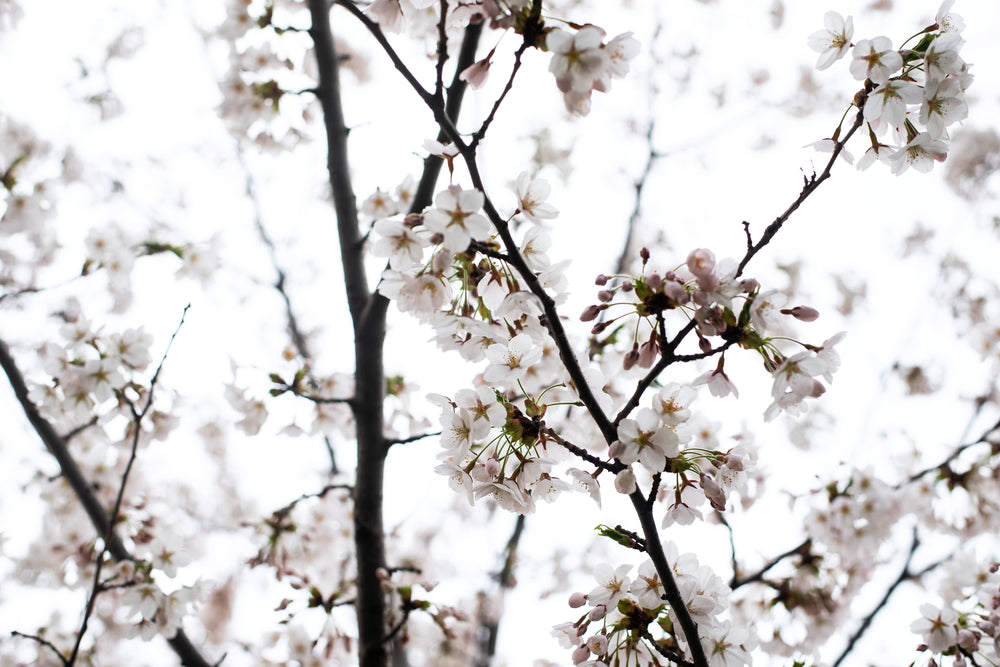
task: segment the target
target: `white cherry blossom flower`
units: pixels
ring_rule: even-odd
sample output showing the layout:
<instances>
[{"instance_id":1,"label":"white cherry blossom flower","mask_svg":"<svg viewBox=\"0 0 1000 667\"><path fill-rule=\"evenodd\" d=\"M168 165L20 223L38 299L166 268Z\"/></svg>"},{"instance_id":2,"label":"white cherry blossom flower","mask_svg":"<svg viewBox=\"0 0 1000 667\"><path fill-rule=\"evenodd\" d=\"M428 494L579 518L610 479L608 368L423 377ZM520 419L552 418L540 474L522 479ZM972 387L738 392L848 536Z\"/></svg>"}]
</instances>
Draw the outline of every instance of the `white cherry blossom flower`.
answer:
<instances>
[{"instance_id":1,"label":"white cherry blossom flower","mask_svg":"<svg viewBox=\"0 0 1000 667\"><path fill-rule=\"evenodd\" d=\"M476 420L482 420L492 427L500 427L506 422L506 411L501 403L496 400L496 395L491 387L480 386L475 389L459 389L455 395L455 404L471 412Z\"/></svg>"},{"instance_id":2,"label":"white cherry blossom flower","mask_svg":"<svg viewBox=\"0 0 1000 667\"><path fill-rule=\"evenodd\" d=\"M689 407L697 395L694 389L686 385L682 385L675 382L671 382L662 386L653 399L653 409L660 416L660 420L667 426L676 426L687 421L691 415L691 411Z\"/></svg>"},{"instance_id":3,"label":"white cherry blossom flower","mask_svg":"<svg viewBox=\"0 0 1000 667\"><path fill-rule=\"evenodd\" d=\"M529 367L541 359L542 347L536 344L528 334L519 334L505 344L499 343L487 348L485 354L491 364L483 374L484 381L490 384L502 384L508 386L516 386L517 380L523 379Z\"/></svg>"},{"instance_id":4,"label":"white cherry blossom flower","mask_svg":"<svg viewBox=\"0 0 1000 667\"><path fill-rule=\"evenodd\" d=\"M910 166L919 172L924 173L930 172L933 167L934 162L940 162L944 160L947 154L947 145L941 140L932 138L929 133L923 132L918 134L908 143L886 160L891 167L892 173L898 175L904 173Z\"/></svg>"},{"instance_id":5,"label":"white cherry blossom flower","mask_svg":"<svg viewBox=\"0 0 1000 667\"><path fill-rule=\"evenodd\" d=\"M732 393L737 399L739 395L737 389L723 369L723 365L720 359L720 362L716 369L705 373L694 379L690 384L694 387L707 385L712 395L719 397L724 397Z\"/></svg>"},{"instance_id":6,"label":"white cherry blossom flower","mask_svg":"<svg viewBox=\"0 0 1000 667\"><path fill-rule=\"evenodd\" d=\"M957 631L955 626L958 621L958 614L950 607L940 608L926 602L920 608L922 617L912 623L910 627L913 632L921 635L930 652L939 653L947 650L957 643Z\"/></svg>"},{"instance_id":7,"label":"white cherry blossom flower","mask_svg":"<svg viewBox=\"0 0 1000 667\"><path fill-rule=\"evenodd\" d=\"M720 626L713 628L698 627L703 632L702 642L705 647L710 667L741 667L753 663L749 651L756 647L757 641L750 636L746 629L739 627L732 627L730 621L724 621Z\"/></svg>"},{"instance_id":8,"label":"white cherry blossom flower","mask_svg":"<svg viewBox=\"0 0 1000 667\"><path fill-rule=\"evenodd\" d=\"M965 63L958 53L964 41L958 32L945 32L937 37L930 43L924 55L924 67L928 79L938 79L959 74L962 70Z\"/></svg>"},{"instance_id":9,"label":"white cherry blossom flower","mask_svg":"<svg viewBox=\"0 0 1000 667\"><path fill-rule=\"evenodd\" d=\"M431 231L444 235L444 248L456 253L464 252L472 240L482 240L488 237L490 230L489 221L482 215L478 213L484 202L484 195L477 190L463 190L458 186L450 186L446 190L439 192L435 199L435 207L424 213L424 225Z\"/></svg>"},{"instance_id":10,"label":"white cherry blossom flower","mask_svg":"<svg viewBox=\"0 0 1000 667\"><path fill-rule=\"evenodd\" d=\"M558 211L550 204L545 201L550 195L551 187L547 180L539 178L534 178L527 172L522 172L517 179L515 190L518 201L518 210L531 222L539 224L546 220L552 219L558 216Z\"/></svg>"},{"instance_id":11,"label":"white cherry blossom flower","mask_svg":"<svg viewBox=\"0 0 1000 667\"><path fill-rule=\"evenodd\" d=\"M170 542L160 538L156 538L149 547L151 554L151 560L153 567L162 571L169 577L175 577L177 574L177 568L185 566L191 562L190 556L184 552L176 545Z\"/></svg>"},{"instance_id":12,"label":"white cherry blossom flower","mask_svg":"<svg viewBox=\"0 0 1000 667\"><path fill-rule=\"evenodd\" d=\"M447 459L433 469L435 472L447 476L450 488L455 491L465 494L470 506L474 506L474 481L468 472L450 459Z\"/></svg>"},{"instance_id":13,"label":"white cherry blossom flower","mask_svg":"<svg viewBox=\"0 0 1000 667\"><path fill-rule=\"evenodd\" d=\"M141 328L127 329L119 334L113 334L108 337L107 353L116 358L124 365L136 370L140 370L146 367L150 361L149 347L153 341L152 336Z\"/></svg>"},{"instance_id":14,"label":"white cherry blossom flower","mask_svg":"<svg viewBox=\"0 0 1000 667\"><path fill-rule=\"evenodd\" d=\"M575 468L571 468L566 471L577 483L580 488L594 499L600 509L601 506L601 495L599 482L590 474L582 470Z\"/></svg>"},{"instance_id":15,"label":"white cherry blossom flower","mask_svg":"<svg viewBox=\"0 0 1000 667\"><path fill-rule=\"evenodd\" d=\"M607 71L615 78L624 78L630 70L629 62L637 56L640 50L640 44L633 36L633 32L627 32L618 35L607 43L605 50L611 60Z\"/></svg>"},{"instance_id":16,"label":"white cherry blossom flower","mask_svg":"<svg viewBox=\"0 0 1000 667\"><path fill-rule=\"evenodd\" d=\"M676 457L679 453L679 438L674 431L661 425L658 414L650 408L643 408L636 412L636 419L623 419L618 426L618 435L621 445L616 453L617 457L625 464L630 464L638 460L650 473L663 472L668 457Z\"/></svg>"},{"instance_id":17,"label":"white cherry blossom flower","mask_svg":"<svg viewBox=\"0 0 1000 667\"><path fill-rule=\"evenodd\" d=\"M402 4L406 0L375 0L366 11L384 32L399 33L403 30L405 22Z\"/></svg>"},{"instance_id":18,"label":"white cherry blossom flower","mask_svg":"<svg viewBox=\"0 0 1000 667\"><path fill-rule=\"evenodd\" d=\"M478 499L486 497L492 498L500 507L517 514L529 514L534 508L530 497L511 480L491 481L477 484L474 489L474 496Z\"/></svg>"},{"instance_id":19,"label":"white cherry blossom flower","mask_svg":"<svg viewBox=\"0 0 1000 667\"><path fill-rule=\"evenodd\" d=\"M968 109L964 93L958 80L954 78L929 79L924 88L923 99L919 115L920 122L924 124L927 129L927 133L934 139L947 139L946 127L954 123L965 119L968 115Z\"/></svg>"},{"instance_id":20,"label":"white cherry blossom flower","mask_svg":"<svg viewBox=\"0 0 1000 667\"><path fill-rule=\"evenodd\" d=\"M915 83L896 79L882 84L869 94L863 113L866 120L872 123L876 123L883 119L892 127L901 127L905 118L908 104L916 104L922 102L922 91Z\"/></svg>"},{"instance_id":21,"label":"white cherry blossom flower","mask_svg":"<svg viewBox=\"0 0 1000 667\"><path fill-rule=\"evenodd\" d=\"M441 421L442 428L441 445L450 451L451 456L458 461L464 460L469 453L472 447L480 442L489 434L490 424L475 418L473 412L463 409L452 412L442 414Z\"/></svg>"},{"instance_id":22,"label":"white cherry blossom flower","mask_svg":"<svg viewBox=\"0 0 1000 667\"><path fill-rule=\"evenodd\" d=\"M950 10L954 3L954 0L944 0L935 16L935 21L942 32L954 32L958 33L964 30L965 26L964 21L961 16L950 12Z\"/></svg>"},{"instance_id":23,"label":"white cherry blossom flower","mask_svg":"<svg viewBox=\"0 0 1000 667\"><path fill-rule=\"evenodd\" d=\"M600 79L611 64L611 58L603 48L602 41L605 33L595 26L587 25L572 33L559 29L549 32L546 37L546 44L552 55L549 69L555 77L559 90L564 93L573 92L581 94L589 94L596 80Z\"/></svg>"},{"instance_id":24,"label":"white cherry blossom flower","mask_svg":"<svg viewBox=\"0 0 1000 667\"><path fill-rule=\"evenodd\" d=\"M824 17L824 24L825 28L810 35L808 42L810 48L820 53L816 66L820 71L826 69L847 53L850 48L853 35L853 19L849 15L846 20L838 13L833 11L828 11Z\"/></svg>"},{"instance_id":25,"label":"white cherry blossom flower","mask_svg":"<svg viewBox=\"0 0 1000 667\"><path fill-rule=\"evenodd\" d=\"M390 193L377 188L375 192L363 201L361 207L361 212L371 218L386 218L398 212L398 204Z\"/></svg>"},{"instance_id":26,"label":"white cherry blossom flower","mask_svg":"<svg viewBox=\"0 0 1000 667\"><path fill-rule=\"evenodd\" d=\"M951 13L951 6L955 4L955 0L944 0L934 16L934 22L937 23L942 32L962 32L965 28L965 21L957 14Z\"/></svg>"},{"instance_id":27,"label":"white cherry blossom flower","mask_svg":"<svg viewBox=\"0 0 1000 667\"><path fill-rule=\"evenodd\" d=\"M427 239L400 221L388 219L382 219L375 222L373 229L380 237L376 242L374 248L374 255L381 257L387 257L391 268L399 270L406 270L420 263L423 258L423 248L428 245Z\"/></svg>"},{"instance_id":28,"label":"white cherry blossom flower","mask_svg":"<svg viewBox=\"0 0 1000 667\"><path fill-rule=\"evenodd\" d=\"M853 60L850 66L850 71L856 79L862 81L868 79L877 84L886 83L893 74L902 68L903 63L902 58L898 52L892 49L891 41L888 37L880 36L870 40L865 39L858 42L853 49Z\"/></svg>"},{"instance_id":29,"label":"white cherry blossom flower","mask_svg":"<svg viewBox=\"0 0 1000 667\"><path fill-rule=\"evenodd\" d=\"M787 295L777 290L769 290L760 293L754 298L750 309L751 321L756 331L762 334L773 332L778 328L783 321L781 310L787 303Z\"/></svg>"},{"instance_id":30,"label":"white cherry blossom flower","mask_svg":"<svg viewBox=\"0 0 1000 667\"><path fill-rule=\"evenodd\" d=\"M638 604L645 609L655 609L662 605L664 590L652 560L647 560L639 567L637 577L630 585L629 592L636 596Z\"/></svg>"},{"instance_id":31,"label":"white cherry blossom flower","mask_svg":"<svg viewBox=\"0 0 1000 667\"><path fill-rule=\"evenodd\" d=\"M614 569L608 564L602 563L595 566L594 575L599 585L586 595L588 603L592 606L603 605L609 609L615 608L622 595L628 591L630 582L628 575L631 569L631 565L621 565Z\"/></svg>"}]
</instances>

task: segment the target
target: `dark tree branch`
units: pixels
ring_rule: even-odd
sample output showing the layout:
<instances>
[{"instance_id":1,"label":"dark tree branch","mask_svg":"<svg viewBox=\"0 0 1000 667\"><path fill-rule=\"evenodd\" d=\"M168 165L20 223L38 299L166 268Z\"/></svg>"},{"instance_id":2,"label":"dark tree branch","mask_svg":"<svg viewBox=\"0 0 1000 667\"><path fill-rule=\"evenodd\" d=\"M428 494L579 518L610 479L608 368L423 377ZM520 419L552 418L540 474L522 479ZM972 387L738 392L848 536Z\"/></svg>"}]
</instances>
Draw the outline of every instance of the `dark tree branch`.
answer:
<instances>
[{"instance_id":1,"label":"dark tree branch","mask_svg":"<svg viewBox=\"0 0 1000 667\"><path fill-rule=\"evenodd\" d=\"M663 550L652 509L641 492L637 490L628 496L639 520L646 543L646 551L653 563L665 591L665 598L677 617L690 651L694 664L698 667L708 667L709 663L699 638L698 627L686 606L670 565Z\"/></svg>"},{"instance_id":2,"label":"dark tree branch","mask_svg":"<svg viewBox=\"0 0 1000 667\"><path fill-rule=\"evenodd\" d=\"M387 439L385 441L385 445L387 449L394 445L412 443L428 437L434 437L442 434L440 431L428 433L416 434L405 438Z\"/></svg>"},{"instance_id":3,"label":"dark tree branch","mask_svg":"<svg viewBox=\"0 0 1000 667\"><path fill-rule=\"evenodd\" d=\"M795 555L804 555L809 553L812 544L811 539L807 539L798 545L774 557L761 568L752 574L742 578L738 577L735 556L735 548L733 552L733 568L734 572L733 577L730 582L730 589L734 590L750 583L763 581L764 575L774 567L788 557Z\"/></svg>"},{"instance_id":4,"label":"dark tree branch","mask_svg":"<svg viewBox=\"0 0 1000 667\"><path fill-rule=\"evenodd\" d=\"M38 411L35 405L30 401L25 381L5 342L0 339L0 366L4 371L19 403L27 418L47 449L59 463L61 474L67 481L86 512L98 534L106 537L105 548L118 561L131 560L132 556L115 532L110 529L113 524L89 482L85 477L69 451L66 440L57 433L54 428ZM168 642L185 667L209 667L210 663L204 658L181 629Z\"/></svg>"},{"instance_id":5,"label":"dark tree branch","mask_svg":"<svg viewBox=\"0 0 1000 667\"><path fill-rule=\"evenodd\" d=\"M329 179L335 209L347 298L352 318L356 327L369 300L370 290L360 246L362 237L359 229L357 204L350 173L347 142L349 131L344 120L339 73L339 63L331 29L328 3L321 0L309 0L308 5L312 20L309 32L312 38L319 71L318 96L321 103L327 137Z\"/></svg>"},{"instance_id":6,"label":"dark tree branch","mask_svg":"<svg viewBox=\"0 0 1000 667\"><path fill-rule=\"evenodd\" d=\"M363 667L384 667L388 661L386 617L386 601L377 573L385 564L384 526L382 513L384 468L383 419L382 407L385 389L382 352L385 334L385 298L371 293L366 273L356 200L350 175L347 142L348 131L344 118L339 77L339 63L331 29L331 11L327 0L308 0L312 24L310 29L319 70L319 93L327 136L329 180L333 197L346 293L355 333L355 399L351 406L356 422L357 467L354 494L354 532L357 566L357 614L359 638L359 664Z\"/></svg>"},{"instance_id":7,"label":"dark tree branch","mask_svg":"<svg viewBox=\"0 0 1000 667\"><path fill-rule=\"evenodd\" d=\"M306 337L303 333L292 305L290 296L286 288L286 275L278 259L276 246L264 224L263 215L250 168L246 163L242 146L238 140L236 146L237 156L245 175L245 187L246 193L252 204L254 212L254 223L260 237L268 251L276 277L274 287L282 298L284 306L288 332L296 352L307 364L311 364L312 358ZM324 434L322 438L330 461L330 476L338 474L339 468L330 438ZM311 92L317 93L318 89Z\"/></svg>"},{"instance_id":8,"label":"dark tree branch","mask_svg":"<svg viewBox=\"0 0 1000 667\"><path fill-rule=\"evenodd\" d=\"M358 225L356 200L351 185L338 71L338 61L332 37L330 9L327 0L309 0L313 39L320 71L319 96L323 109L328 141L328 166L340 239L345 284L355 332L355 394L351 407L356 421L358 458L354 496L355 544L358 567L358 590L356 606L358 620L360 665L364 667L384 667L388 660L389 630L386 626L386 601L377 573L385 564L384 528L382 515L384 470L386 452L383 407L385 388L383 356L388 300L377 292L371 292L364 269L363 240ZM465 85L457 80L449 91L447 102L423 89L389 44L378 25L369 19L352 1L338 0L335 4L342 6L364 24L387 53L394 64L427 104L448 110L452 118L457 118ZM412 209L418 211L429 205L441 166L440 158L425 161L424 170ZM460 59L468 52L473 60L480 27L467 30Z\"/></svg>"},{"instance_id":9,"label":"dark tree branch","mask_svg":"<svg viewBox=\"0 0 1000 667\"><path fill-rule=\"evenodd\" d=\"M506 591L513 588L516 583L515 572L518 548L523 532L526 520L526 515L517 515L515 526L505 546L503 563L496 575L496 579L499 586L499 597L498 604L502 605L503 598ZM500 615L481 608L478 620L480 628L478 646L479 650L474 663L475 667L489 667L493 664L496 653Z\"/></svg>"},{"instance_id":10,"label":"dark tree branch","mask_svg":"<svg viewBox=\"0 0 1000 667\"><path fill-rule=\"evenodd\" d=\"M615 461L607 462L591 454L579 446L569 442L564 439L552 429L546 428L544 431L544 436L563 447L578 457L584 460L598 468L609 472L616 473L626 468L624 465Z\"/></svg>"},{"instance_id":11,"label":"dark tree branch","mask_svg":"<svg viewBox=\"0 0 1000 667\"><path fill-rule=\"evenodd\" d=\"M39 636L18 632L20 631L13 631L10 633L12 637L19 637L33 641L43 646L48 648L57 655L60 661L64 665L68 665L70 664L58 649L49 641Z\"/></svg>"},{"instance_id":12,"label":"dark tree branch","mask_svg":"<svg viewBox=\"0 0 1000 667\"><path fill-rule=\"evenodd\" d=\"M958 446L941 462L913 474L904 481L896 485L895 488L899 489L908 484L912 483L929 474L946 470L950 465L954 461L964 452L975 445L982 444L991 444L987 438L1000 428L1000 419L984 431L978 439Z\"/></svg>"},{"instance_id":13,"label":"dark tree branch","mask_svg":"<svg viewBox=\"0 0 1000 667\"><path fill-rule=\"evenodd\" d=\"M515 53L515 60L510 75L502 92L495 102L490 112L479 129L473 136L469 146L474 150L485 137L486 132L493 121L502 103L513 86L514 80L521 66L524 52L531 46L530 41L530 37L526 35L523 39L522 43Z\"/></svg>"},{"instance_id":14,"label":"dark tree branch","mask_svg":"<svg viewBox=\"0 0 1000 667\"><path fill-rule=\"evenodd\" d=\"M818 176L814 173L806 179L803 187L798 196L787 209L765 228L763 235L756 243L749 246L743 258L740 262L735 276L739 277L752 258L773 239L783 225L807 198L826 180L830 177L833 165L843 150L847 142L862 125L864 121L863 112L864 94L858 100L858 112L852 125L843 137L835 143L833 152L824 169ZM744 228L749 242L751 238L748 224L744 222Z\"/></svg>"},{"instance_id":15,"label":"dark tree branch","mask_svg":"<svg viewBox=\"0 0 1000 667\"><path fill-rule=\"evenodd\" d=\"M853 633L843 651L833 663L831 667L838 667L853 650L856 644L869 628L875 617L886 605L894 592L902 583L915 577L909 568L915 553L920 544L919 536L916 528L914 528L910 549L903 567L899 575L888 588L881 599L869 614L865 616L857 630Z\"/></svg>"}]
</instances>

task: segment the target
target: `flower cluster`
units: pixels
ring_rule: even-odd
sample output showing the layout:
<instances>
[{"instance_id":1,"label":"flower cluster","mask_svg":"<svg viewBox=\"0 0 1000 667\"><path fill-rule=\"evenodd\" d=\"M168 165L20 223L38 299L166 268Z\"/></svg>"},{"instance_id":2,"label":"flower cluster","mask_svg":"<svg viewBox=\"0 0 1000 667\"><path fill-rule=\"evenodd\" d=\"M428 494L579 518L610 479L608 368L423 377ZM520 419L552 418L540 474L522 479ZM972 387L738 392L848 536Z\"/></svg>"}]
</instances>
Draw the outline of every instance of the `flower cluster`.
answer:
<instances>
[{"instance_id":1,"label":"flower cluster","mask_svg":"<svg viewBox=\"0 0 1000 667\"><path fill-rule=\"evenodd\" d=\"M598 565L593 572L598 585L587 594L573 593L568 601L572 608L588 607L587 612L574 622L556 625L552 633L564 648L573 649L572 658L574 664L598 667L621 664L644 666L672 664L684 657L687 646L682 635L676 632L678 620L674 610L665 602L664 587L652 561L646 561L639 567L634 579L630 578L631 566ZM747 630L734 627L720 616L728 609L729 588L710 568L700 565L694 553L679 554L675 544L666 541L664 548L672 573L688 611L699 627L700 640L715 667L734 667L750 664L750 652L758 642Z\"/></svg>"},{"instance_id":2,"label":"flower cluster","mask_svg":"<svg viewBox=\"0 0 1000 667\"><path fill-rule=\"evenodd\" d=\"M930 171L935 161L943 161L948 151L948 126L967 118L968 110L965 93L974 78L959 53L964 41L960 34L965 25L959 15L949 12L954 0L945 0L935 18L935 23L913 36L898 49L893 49L891 40L885 35L852 43L853 23L851 16L845 20L835 12L827 12L825 19L825 29L814 33L809 40L810 47L821 53L816 67L824 69L853 49L850 72L866 85L855 101L862 111L871 145L857 165L862 170L878 159L885 161L897 175L911 167L920 172ZM819 150L829 150L839 137L839 127L832 139L815 144ZM882 143L879 138L888 131L893 135L893 145ZM854 159L845 151L844 156L849 160Z\"/></svg>"},{"instance_id":3,"label":"flower cluster","mask_svg":"<svg viewBox=\"0 0 1000 667\"><path fill-rule=\"evenodd\" d=\"M965 667L969 664L995 663L1000 656L1000 615L996 612L1000 606L1000 563L992 562L985 570L979 567L970 553L964 552L955 560L955 565L962 568L962 572L951 572L953 580L966 583L961 589L953 592L964 597L941 606L926 603L920 606L921 617L911 624L911 630L923 638L919 650L936 656L930 658L929 664L940 664L944 657L950 657L953 667Z\"/></svg>"},{"instance_id":4,"label":"flower cluster","mask_svg":"<svg viewBox=\"0 0 1000 667\"><path fill-rule=\"evenodd\" d=\"M645 271L650 255L645 249L641 252L644 272L640 276L598 277L598 303L588 306L580 317L584 321L600 320L592 327L592 348L601 349L610 341L619 337L623 325L618 322L634 315L637 322L632 331L632 348L622 359L625 371L633 367L650 368L661 358L666 339L666 316L671 311L683 312L694 321L702 356L720 354L716 367L695 379L693 386L707 385L714 396L738 395L738 390L724 370L724 351L734 344L758 351L764 359L765 367L774 377L773 403L766 412L767 420L773 419L780 411L800 409L803 399L820 395L826 390L815 378L822 377L829 383L840 362L834 347L844 336L840 333L818 346L802 344L806 350L787 357L768 335L780 332L788 316L809 323L818 317L817 310L807 306L786 307L785 295L773 290L761 292L759 283L753 279L737 278L737 263L729 258L718 262L710 250L701 248L690 252L683 267L663 272ZM626 313L605 320L605 312L616 306L624 307ZM596 338L611 329L605 340Z\"/></svg>"},{"instance_id":5,"label":"flower cluster","mask_svg":"<svg viewBox=\"0 0 1000 667\"><path fill-rule=\"evenodd\" d=\"M457 391L454 401L436 394L428 397L441 407L440 421L442 426L440 464L435 468L436 472L447 476L452 489L465 495L471 506L476 499L489 498L508 511L525 515L533 510L536 499L552 502L562 492L572 488L568 482L551 474L553 461L545 455L547 440L538 404L528 398L525 412L489 387L476 388Z\"/></svg>"},{"instance_id":6,"label":"flower cluster","mask_svg":"<svg viewBox=\"0 0 1000 667\"><path fill-rule=\"evenodd\" d=\"M546 34L546 45L552 56L549 69L555 77L557 86L562 93L567 110L572 114L585 115L591 110L591 93L595 91L606 92L610 90L612 78L622 78L628 73L630 60L638 54L639 44L630 33L623 33L605 44L603 40L606 33L599 27L589 24L579 28L573 33L559 29L552 30Z\"/></svg>"},{"instance_id":7,"label":"flower cluster","mask_svg":"<svg viewBox=\"0 0 1000 667\"><path fill-rule=\"evenodd\" d=\"M31 390L32 399L48 418L61 426L73 428L89 420L97 407L106 405L127 387L136 387L129 381L133 371L145 369L150 360L148 348L153 338L141 329L129 329L119 333L103 334L95 330L88 319L79 315L69 315L70 319L59 329L66 344L46 343L40 351L45 372L53 378L51 383L34 385Z\"/></svg>"}]
</instances>

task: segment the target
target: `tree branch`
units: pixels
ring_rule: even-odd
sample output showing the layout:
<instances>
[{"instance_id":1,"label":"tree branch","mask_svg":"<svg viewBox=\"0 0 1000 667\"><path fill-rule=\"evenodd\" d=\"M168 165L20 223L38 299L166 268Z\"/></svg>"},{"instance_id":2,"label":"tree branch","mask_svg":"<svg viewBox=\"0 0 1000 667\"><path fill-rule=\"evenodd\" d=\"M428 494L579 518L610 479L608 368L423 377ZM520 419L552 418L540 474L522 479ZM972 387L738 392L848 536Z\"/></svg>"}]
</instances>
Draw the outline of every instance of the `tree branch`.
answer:
<instances>
[{"instance_id":1,"label":"tree branch","mask_svg":"<svg viewBox=\"0 0 1000 667\"><path fill-rule=\"evenodd\" d=\"M830 177L833 165L843 150L846 143L861 126L865 122L862 111L864 104L864 95L857 99L859 106L855 120L845 135L835 143L833 152L824 169L818 176L814 173L811 177L805 179L805 183L798 196L787 209L765 228L764 233L756 244L750 244L751 237L748 224L744 223L744 227L748 242L748 248L736 271L735 277L739 277L748 263L762 248L768 244L790 217L809 196L826 180Z\"/></svg>"},{"instance_id":2,"label":"tree branch","mask_svg":"<svg viewBox=\"0 0 1000 667\"><path fill-rule=\"evenodd\" d=\"M66 440L57 433L51 423L41 416L36 407L29 399L27 386L21 373L10 353L6 343L0 339L0 365L3 369L25 415L49 452L54 456L59 464L62 475L70 485L99 535L108 536L105 547L117 561L131 560L132 556L120 539L110 528L112 524L107 513L90 484L69 452ZM176 636L167 640L185 667L209 667L210 664L190 641L182 630L178 630Z\"/></svg>"},{"instance_id":3,"label":"tree branch","mask_svg":"<svg viewBox=\"0 0 1000 667\"><path fill-rule=\"evenodd\" d=\"M920 543L918 533L915 526L913 533L910 549L903 567L899 575L888 588L879 602L866 616L859 627L852 635L843 651L833 663L831 667L838 667L853 650L856 644L869 628L875 617L885 606L897 588L904 582L914 577L909 568L913 557Z\"/></svg>"},{"instance_id":4,"label":"tree branch","mask_svg":"<svg viewBox=\"0 0 1000 667\"><path fill-rule=\"evenodd\" d=\"M137 455L141 432L141 423L151 407L157 381L171 347L183 324L190 305L189 303L183 310L180 321L168 342L160 361L150 381L145 403L140 411L136 410L134 404L129 401L129 406L132 413L132 440L129 455L108 523L107 531L102 537L102 547L96 558L94 575L91 589L73 649L66 663L70 667L75 664L84 637L88 628L89 620L93 612L97 597L101 591L101 574L110 538L119 519L122 504L129 476Z\"/></svg>"}]
</instances>

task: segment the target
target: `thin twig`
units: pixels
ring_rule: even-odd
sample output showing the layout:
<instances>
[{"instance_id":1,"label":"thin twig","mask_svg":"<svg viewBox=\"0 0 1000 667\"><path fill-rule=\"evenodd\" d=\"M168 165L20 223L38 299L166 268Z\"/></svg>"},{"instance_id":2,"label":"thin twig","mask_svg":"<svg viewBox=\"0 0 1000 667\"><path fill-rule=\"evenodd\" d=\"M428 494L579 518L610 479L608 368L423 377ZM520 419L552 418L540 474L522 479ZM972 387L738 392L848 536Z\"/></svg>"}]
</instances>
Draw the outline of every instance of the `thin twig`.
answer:
<instances>
[{"instance_id":1,"label":"thin twig","mask_svg":"<svg viewBox=\"0 0 1000 667\"><path fill-rule=\"evenodd\" d=\"M52 650L56 654L63 665L68 665L70 664L58 649L49 641L39 636L24 633L17 631L13 631L10 633L12 637L19 637L31 640Z\"/></svg>"},{"instance_id":2,"label":"thin twig","mask_svg":"<svg viewBox=\"0 0 1000 667\"><path fill-rule=\"evenodd\" d=\"M530 45L528 36L525 36L520 46L516 51L514 55L515 59L512 69L505 86L501 94L494 103L490 112L479 129L473 136L470 142L470 147L474 150L477 146L485 137L486 132L493 121L500 106L513 86L513 83L522 63L522 57L524 53Z\"/></svg>"},{"instance_id":3,"label":"thin twig","mask_svg":"<svg viewBox=\"0 0 1000 667\"><path fill-rule=\"evenodd\" d=\"M516 583L516 579L514 575L517 559L517 553L526 522L526 515L518 515L512 532L504 548L503 564L496 576L499 589L497 604L502 607L503 598L507 590L513 588ZM477 633L480 638L479 643L479 651L474 663L475 667L488 667L493 664L496 650L500 618L499 614L493 615L480 614L479 623L481 632Z\"/></svg>"},{"instance_id":4,"label":"thin twig","mask_svg":"<svg viewBox=\"0 0 1000 667\"><path fill-rule=\"evenodd\" d=\"M411 443L425 438L439 436L443 432L439 431L434 432L411 435L405 438L386 439L385 444L387 448L394 445Z\"/></svg>"},{"instance_id":5,"label":"thin twig","mask_svg":"<svg viewBox=\"0 0 1000 667\"><path fill-rule=\"evenodd\" d=\"M1000 428L1000 419L983 432L978 439L958 446L942 461L939 463L924 469L911 475L904 481L894 486L897 490L905 486L918 480L928 474L944 470L965 451L974 446L980 444L991 444L987 438Z\"/></svg>"},{"instance_id":6,"label":"thin twig","mask_svg":"<svg viewBox=\"0 0 1000 667\"><path fill-rule=\"evenodd\" d=\"M844 649L831 666L838 667L854 648L856 644L869 628L875 617L886 605L894 592L903 582L915 578L909 568L915 553L920 543L918 532L914 526L911 544L904 566L895 581L890 585L877 605L865 616L857 630L853 633Z\"/></svg>"},{"instance_id":7,"label":"thin twig","mask_svg":"<svg viewBox=\"0 0 1000 667\"><path fill-rule=\"evenodd\" d=\"M822 172L817 176L814 172L811 177L805 179L804 185L798 196L787 209L765 228L764 232L759 240L748 248L743 258L740 262L734 277L738 277L742 274L745 267L756 254L771 241L783 225L808 197L826 180L831 176L833 165L843 150L847 142L864 123L864 118L862 113L863 101L859 101L859 109L856 117L852 125L843 137L835 143L833 152ZM749 226L745 224L744 228L749 242L750 237Z\"/></svg>"},{"instance_id":8,"label":"thin twig","mask_svg":"<svg viewBox=\"0 0 1000 667\"><path fill-rule=\"evenodd\" d=\"M170 349L185 320L190 304L183 309L180 321L169 340L158 365L150 381L145 403L140 411L136 411L134 404L130 400L129 405L133 418L131 425L132 439L129 457L122 475L118 491L105 533L102 537L102 547L96 558L92 586L72 651L65 663L70 667L75 664L83 639L87 632L89 620L93 612L98 595L102 592L100 578L111 537L119 518L129 476L136 458L142 431L142 422L152 405L156 384Z\"/></svg>"},{"instance_id":9,"label":"thin twig","mask_svg":"<svg viewBox=\"0 0 1000 667\"><path fill-rule=\"evenodd\" d=\"M763 581L764 575L774 567L788 557L795 555L805 555L809 553L812 543L811 539L807 539L798 545L774 557L770 560L762 567L754 573L740 579L737 575L737 568L735 564L735 548L734 551L734 564L733 568L734 572L733 577L730 582L730 589L733 590L753 582Z\"/></svg>"}]
</instances>

